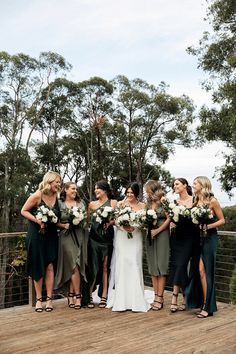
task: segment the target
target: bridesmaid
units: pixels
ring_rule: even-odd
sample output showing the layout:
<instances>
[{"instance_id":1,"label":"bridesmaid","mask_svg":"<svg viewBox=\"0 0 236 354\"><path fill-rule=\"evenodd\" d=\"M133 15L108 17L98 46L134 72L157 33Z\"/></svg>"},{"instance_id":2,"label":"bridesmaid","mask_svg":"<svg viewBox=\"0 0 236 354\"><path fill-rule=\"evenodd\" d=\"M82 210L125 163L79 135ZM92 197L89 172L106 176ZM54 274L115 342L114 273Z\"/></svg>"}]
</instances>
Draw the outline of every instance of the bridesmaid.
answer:
<instances>
[{"instance_id":1,"label":"bridesmaid","mask_svg":"<svg viewBox=\"0 0 236 354\"><path fill-rule=\"evenodd\" d=\"M218 241L217 228L225 223L224 216L220 205L218 201L214 196L210 180L205 176L199 176L194 179L193 184L193 190L196 196L196 206L208 205L212 212L214 217L210 223L204 225L204 230L207 231L207 236L201 238L201 250L199 267L201 287L198 288L198 294L201 299L201 304L191 303L191 291L187 298L189 307L195 308L201 306L201 311L197 315L198 318L205 318L213 315L213 312L217 311L214 279L215 275L216 253Z\"/></svg>"},{"instance_id":2,"label":"bridesmaid","mask_svg":"<svg viewBox=\"0 0 236 354\"><path fill-rule=\"evenodd\" d=\"M152 282L155 296L154 301L151 306L152 310L162 310L164 301L163 296L166 283L166 277L168 272L169 258L169 228L170 220L167 216L161 204L161 199L164 195L159 182L154 180L149 180L144 187L147 194L147 208L155 210L158 216L158 221L157 225L152 228L151 233L152 238L151 245L147 237L146 240L146 246L148 269L152 277Z\"/></svg>"},{"instance_id":3,"label":"bridesmaid","mask_svg":"<svg viewBox=\"0 0 236 354\"><path fill-rule=\"evenodd\" d=\"M115 208L117 204L117 201L112 199L112 193L109 184L105 180L101 180L95 183L95 195L97 200L89 202L88 211L88 218L91 218L91 227L89 235L88 250L88 266L89 270L90 292L90 299L88 304L88 308L94 308L92 293L96 286L99 285L98 294L101 299L99 306L101 308L105 308L107 303L108 284L108 280L113 247L114 230L112 221L109 225L108 224L105 233L103 229L103 225L99 224L95 219L94 212L102 207L109 206Z\"/></svg>"},{"instance_id":4,"label":"bridesmaid","mask_svg":"<svg viewBox=\"0 0 236 354\"><path fill-rule=\"evenodd\" d=\"M27 273L33 280L36 293L36 301L35 312L43 312L42 301L42 290L43 280L45 277L46 291L47 295L46 300L46 306L45 311L49 312L53 310L52 303L52 298L54 278L54 267L56 266L58 241L57 228L56 224L51 224L46 227L44 223L36 218L37 209L41 204L53 210L56 215L59 215L59 210L57 197L60 187L61 179L59 174L55 172L47 172L44 176L42 181L39 185L38 190L29 197L22 208L21 213L29 222L28 231L26 239L27 257Z\"/></svg>"},{"instance_id":5,"label":"bridesmaid","mask_svg":"<svg viewBox=\"0 0 236 354\"><path fill-rule=\"evenodd\" d=\"M188 267L191 260L193 267L195 263L198 264L200 251L199 246L200 245L198 229L192 222L191 218L185 218L176 224L171 223L171 226L175 226L171 230L170 244L171 250L169 280L170 285L173 285L173 291L170 311L174 314L177 310L182 311L186 310L185 294L185 290L190 281L190 275L188 271ZM175 193L179 195L179 198L174 202L178 205L181 205L189 209L193 208L193 201L192 190L185 178L178 178L174 180L172 187ZM179 292L182 292L183 296L183 300L182 304L178 306L177 300Z\"/></svg>"},{"instance_id":6,"label":"bridesmaid","mask_svg":"<svg viewBox=\"0 0 236 354\"><path fill-rule=\"evenodd\" d=\"M87 248L88 234L86 229L79 224L78 226L73 225L70 220L70 211L73 207L77 207L85 211L85 206L79 197L77 185L73 182L70 181L65 183L62 189L61 196L61 200L59 200L60 214L61 214L58 226L61 230L59 234L59 242L58 261L57 272L55 278L55 289L62 287L65 284L69 282L68 305L70 308L79 309L81 308L81 278L86 281L85 269L87 262Z\"/></svg>"}]
</instances>

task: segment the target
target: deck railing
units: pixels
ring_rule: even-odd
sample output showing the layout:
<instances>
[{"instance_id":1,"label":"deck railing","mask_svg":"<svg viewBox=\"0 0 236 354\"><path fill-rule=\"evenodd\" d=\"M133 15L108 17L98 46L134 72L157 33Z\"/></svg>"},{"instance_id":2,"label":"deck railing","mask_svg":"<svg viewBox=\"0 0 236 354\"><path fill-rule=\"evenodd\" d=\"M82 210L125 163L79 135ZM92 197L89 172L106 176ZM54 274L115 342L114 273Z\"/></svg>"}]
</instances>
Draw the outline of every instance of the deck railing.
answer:
<instances>
[{"instance_id":1,"label":"deck railing","mask_svg":"<svg viewBox=\"0 0 236 354\"><path fill-rule=\"evenodd\" d=\"M25 243L25 232L15 232L13 233L0 233L0 309L3 308L26 304L34 304L35 300L35 294L32 285L32 281L27 276L25 270L25 261L26 257L24 245ZM228 303L232 302L232 288L230 294L230 282L232 283L233 272L235 273L234 277L236 278L236 232L219 231L219 244L217 252L216 273L216 277L215 281L216 287L217 300ZM147 271L146 256L144 251L144 277L145 285L152 286L151 282L151 278ZM236 279L234 279L235 284L233 296L236 300Z\"/></svg>"}]
</instances>

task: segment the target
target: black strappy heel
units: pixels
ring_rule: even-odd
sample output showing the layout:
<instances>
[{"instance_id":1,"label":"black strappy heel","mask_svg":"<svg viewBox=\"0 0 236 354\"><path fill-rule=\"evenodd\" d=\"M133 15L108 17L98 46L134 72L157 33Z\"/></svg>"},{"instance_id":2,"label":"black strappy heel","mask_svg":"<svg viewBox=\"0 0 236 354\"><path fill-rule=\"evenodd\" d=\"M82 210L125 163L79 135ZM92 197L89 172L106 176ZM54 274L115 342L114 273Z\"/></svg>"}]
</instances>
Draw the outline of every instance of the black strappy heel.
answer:
<instances>
[{"instance_id":1,"label":"black strappy heel","mask_svg":"<svg viewBox=\"0 0 236 354\"><path fill-rule=\"evenodd\" d=\"M50 312L53 311L53 307L51 306L46 306L45 309L46 312ZM47 296L46 299L46 301L48 301L52 300L52 297Z\"/></svg>"},{"instance_id":2,"label":"black strappy heel","mask_svg":"<svg viewBox=\"0 0 236 354\"><path fill-rule=\"evenodd\" d=\"M172 302L171 304L170 311L173 313L177 312L178 308L177 302L178 294L173 293L172 296L174 296L176 298L176 302L174 303Z\"/></svg>"},{"instance_id":3,"label":"black strappy heel","mask_svg":"<svg viewBox=\"0 0 236 354\"><path fill-rule=\"evenodd\" d=\"M75 306L75 304L71 302L70 303L70 299L74 298L75 294L76 293L69 292L67 296L68 303L68 307L70 308L74 308Z\"/></svg>"},{"instance_id":4,"label":"black strappy heel","mask_svg":"<svg viewBox=\"0 0 236 354\"><path fill-rule=\"evenodd\" d=\"M74 309L78 310L81 309L82 305L81 307L81 304L74 304ZM77 298L75 299L82 299L82 295L80 293L78 294L73 295Z\"/></svg>"}]
</instances>

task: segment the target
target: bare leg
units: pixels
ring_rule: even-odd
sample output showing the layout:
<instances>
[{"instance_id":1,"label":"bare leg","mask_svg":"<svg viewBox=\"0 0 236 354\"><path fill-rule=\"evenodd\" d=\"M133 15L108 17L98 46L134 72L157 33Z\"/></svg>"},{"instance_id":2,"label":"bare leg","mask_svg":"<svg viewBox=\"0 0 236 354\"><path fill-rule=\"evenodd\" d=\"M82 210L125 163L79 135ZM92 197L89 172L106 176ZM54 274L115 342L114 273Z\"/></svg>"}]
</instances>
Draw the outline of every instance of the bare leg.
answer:
<instances>
[{"instance_id":1,"label":"bare leg","mask_svg":"<svg viewBox=\"0 0 236 354\"><path fill-rule=\"evenodd\" d=\"M42 290L43 278L42 278L37 281L33 280L36 294L36 304L35 309L37 312L41 312L42 306Z\"/></svg>"},{"instance_id":2,"label":"bare leg","mask_svg":"<svg viewBox=\"0 0 236 354\"><path fill-rule=\"evenodd\" d=\"M108 269L107 271L108 265L108 258L107 255L104 259L103 264L103 269L102 280L103 288L101 300L99 306L101 308L105 308L106 306L107 299L108 285Z\"/></svg>"},{"instance_id":3,"label":"bare leg","mask_svg":"<svg viewBox=\"0 0 236 354\"><path fill-rule=\"evenodd\" d=\"M164 300L163 299L163 295L166 282L166 277L164 276L153 276L152 279L155 296L154 302L152 305L152 309L157 310L158 310L162 309Z\"/></svg>"},{"instance_id":4,"label":"bare leg","mask_svg":"<svg viewBox=\"0 0 236 354\"><path fill-rule=\"evenodd\" d=\"M199 265L200 279L202 288L203 296L203 303L204 303L202 311L198 315L198 317L202 318L203 317L207 317L208 315L207 309L206 311L204 308L204 306L206 302L207 292L207 284L205 268L204 263L201 257L200 260Z\"/></svg>"},{"instance_id":5,"label":"bare leg","mask_svg":"<svg viewBox=\"0 0 236 354\"><path fill-rule=\"evenodd\" d=\"M45 281L47 297L46 302L46 311L48 307L48 312L51 311L52 307L52 296L53 292L54 278L54 269L52 264L49 264L47 267L46 272Z\"/></svg>"},{"instance_id":6,"label":"bare leg","mask_svg":"<svg viewBox=\"0 0 236 354\"><path fill-rule=\"evenodd\" d=\"M179 309L178 308L177 300L180 289L180 287L176 285L173 286L173 291L171 305L170 310L171 312L175 312Z\"/></svg>"},{"instance_id":7,"label":"bare leg","mask_svg":"<svg viewBox=\"0 0 236 354\"><path fill-rule=\"evenodd\" d=\"M81 306L81 295L79 298L80 292L80 273L78 267L76 267L73 271L71 278L71 281L72 287L74 291L75 295L77 295L75 305L77 306Z\"/></svg>"}]
</instances>

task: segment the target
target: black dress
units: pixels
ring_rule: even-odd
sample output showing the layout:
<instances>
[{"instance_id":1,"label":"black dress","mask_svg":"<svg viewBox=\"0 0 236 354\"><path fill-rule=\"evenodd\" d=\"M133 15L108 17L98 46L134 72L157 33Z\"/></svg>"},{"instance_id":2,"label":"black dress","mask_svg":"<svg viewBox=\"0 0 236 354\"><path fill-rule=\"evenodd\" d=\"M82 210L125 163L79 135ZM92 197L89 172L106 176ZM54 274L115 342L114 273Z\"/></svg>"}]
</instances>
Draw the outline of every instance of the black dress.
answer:
<instances>
[{"instance_id":1,"label":"black dress","mask_svg":"<svg viewBox=\"0 0 236 354\"><path fill-rule=\"evenodd\" d=\"M52 263L55 270L57 261L58 247L58 236L56 224L48 224L43 233L41 232L39 224L29 221L28 230L26 238L27 260L27 273L33 280L38 281L45 276L47 266ZM59 210L58 201L57 199L54 206L52 209L57 216L59 216ZM30 212L34 215L36 215L37 207L33 207ZM42 200L40 204L47 206Z\"/></svg>"},{"instance_id":2,"label":"black dress","mask_svg":"<svg viewBox=\"0 0 236 354\"><path fill-rule=\"evenodd\" d=\"M95 286L99 284L98 294L101 298L102 292L102 285L103 263L104 259L107 255L108 259L107 267L108 271L108 279L109 277L110 266L113 249L114 228L110 224L105 233L102 224L98 223L94 215L92 213L91 218L91 229L89 234L88 249L88 262L89 276L89 280L90 286L95 280ZM103 205L93 211L93 213L97 211L100 207L111 206L110 200L107 200Z\"/></svg>"},{"instance_id":3,"label":"black dress","mask_svg":"<svg viewBox=\"0 0 236 354\"><path fill-rule=\"evenodd\" d=\"M170 240L170 247L171 251L170 256L170 270L168 280L168 284L173 286L175 285L181 287L183 291L190 282L191 278L198 268L200 253L200 248L199 229L196 225L192 223L191 219L185 218L180 217L179 221L174 229L172 229Z\"/></svg>"}]
</instances>

